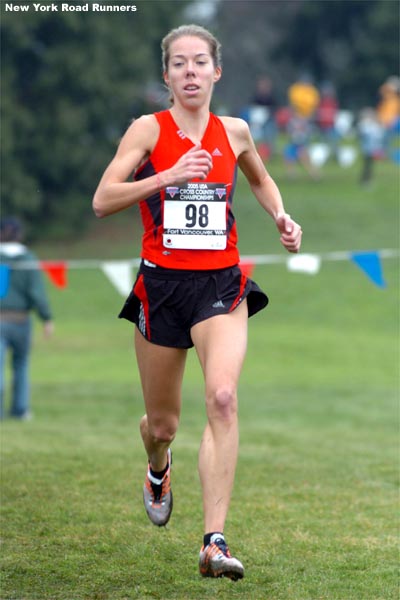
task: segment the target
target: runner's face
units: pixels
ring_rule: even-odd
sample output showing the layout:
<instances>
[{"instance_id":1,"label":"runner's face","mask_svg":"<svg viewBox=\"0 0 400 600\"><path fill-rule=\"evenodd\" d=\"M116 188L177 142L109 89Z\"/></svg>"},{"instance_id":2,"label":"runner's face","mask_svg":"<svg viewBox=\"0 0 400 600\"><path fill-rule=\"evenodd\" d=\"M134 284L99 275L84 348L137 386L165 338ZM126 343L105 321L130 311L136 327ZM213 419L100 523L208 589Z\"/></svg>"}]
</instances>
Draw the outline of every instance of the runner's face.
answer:
<instances>
[{"instance_id":1,"label":"runner's face","mask_svg":"<svg viewBox=\"0 0 400 600\"><path fill-rule=\"evenodd\" d=\"M167 70L164 74L164 79L173 94L174 101L177 101L184 105L195 107L210 102L214 83L220 79L221 73L221 68L214 66L208 43L204 40L200 38L192 36L187 36L176 39L171 45L170 50L170 57Z\"/></svg>"}]
</instances>

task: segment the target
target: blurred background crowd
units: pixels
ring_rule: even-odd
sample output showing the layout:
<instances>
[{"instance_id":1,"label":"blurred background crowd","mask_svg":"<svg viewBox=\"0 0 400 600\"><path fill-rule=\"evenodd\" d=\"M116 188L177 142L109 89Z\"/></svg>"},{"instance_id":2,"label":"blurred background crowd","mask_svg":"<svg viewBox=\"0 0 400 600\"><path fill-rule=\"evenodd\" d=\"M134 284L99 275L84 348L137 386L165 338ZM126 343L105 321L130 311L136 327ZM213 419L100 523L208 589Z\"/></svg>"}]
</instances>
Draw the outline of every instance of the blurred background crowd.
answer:
<instances>
[{"instance_id":1,"label":"blurred background crowd","mask_svg":"<svg viewBox=\"0 0 400 600\"><path fill-rule=\"evenodd\" d=\"M248 105L243 108L240 114L249 123L261 157L267 161L275 155L282 155L289 174L294 176L296 163L302 165L312 178L319 178L321 167L330 159L336 160L340 166L347 167L352 165L360 154L362 158L360 181L364 185L371 182L374 160L388 159L400 163L400 155L398 146L400 131L400 77L391 75L377 90L377 103L354 112L340 106L338 94L333 83L327 80L319 86L315 85L310 74L304 73L287 89L287 104L280 105L275 95L272 81L266 74L258 79L255 92ZM279 134L283 134L284 146L278 149ZM355 139L357 144L350 143Z\"/></svg>"}]
</instances>

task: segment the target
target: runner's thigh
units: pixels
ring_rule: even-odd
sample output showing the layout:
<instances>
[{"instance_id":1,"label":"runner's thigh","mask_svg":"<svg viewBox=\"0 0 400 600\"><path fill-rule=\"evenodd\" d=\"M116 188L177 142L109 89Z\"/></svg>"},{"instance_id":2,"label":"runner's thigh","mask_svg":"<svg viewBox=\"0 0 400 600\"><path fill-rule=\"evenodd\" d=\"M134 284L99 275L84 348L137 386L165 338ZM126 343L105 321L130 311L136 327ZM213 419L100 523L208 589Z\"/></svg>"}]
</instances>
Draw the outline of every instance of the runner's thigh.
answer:
<instances>
[{"instance_id":1,"label":"runner's thigh","mask_svg":"<svg viewBox=\"0 0 400 600\"><path fill-rule=\"evenodd\" d=\"M139 368L147 415L150 420L153 415L159 418L169 415L179 415L181 403L181 388L187 351L183 349L165 347L148 342L136 328L135 333L135 345L137 360Z\"/></svg>"},{"instance_id":2,"label":"runner's thigh","mask_svg":"<svg viewBox=\"0 0 400 600\"><path fill-rule=\"evenodd\" d=\"M235 310L230 313L209 318L194 325L191 330L191 335L205 376L207 388L214 388L222 384L228 384L236 387L245 356L247 344L247 330L248 314L246 298Z\"/></svg>"}]
</instances>

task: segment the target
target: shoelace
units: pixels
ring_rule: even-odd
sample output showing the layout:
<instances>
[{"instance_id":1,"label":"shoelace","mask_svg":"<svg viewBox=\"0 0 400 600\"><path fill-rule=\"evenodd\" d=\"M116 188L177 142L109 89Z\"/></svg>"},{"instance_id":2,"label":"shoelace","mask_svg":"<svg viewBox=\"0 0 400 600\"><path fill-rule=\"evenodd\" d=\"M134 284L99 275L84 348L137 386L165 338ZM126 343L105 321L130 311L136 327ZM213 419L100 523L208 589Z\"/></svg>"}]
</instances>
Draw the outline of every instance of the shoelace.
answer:
<instances>
[{"instance_id":1,"label":"shoelace","mask_svg":"<svg viewBox=\"0 0 400 600\"><path fill-rule=\"evenodd\" d=\"M153 493L154 501L156 501L156 502L160 500L162 496L163 485L158 485L151 482L151 488Z\"/></svg>"},{"instance_id":2,"label":"shoelace","mask_svg":"<svg viewBox=\"0 0 400 600\"><path fill-rule=\"evenodd\" d=\"M213 542L222 552L225 556L229 557L230 555L230 553L227 545L224 540L220 539L218 539Z\"/></svg>"},{"instance_id":3,"label":"shoelace","mask_svg":"<svg viewBox=\"0 0 400 600\"><path fill-rule=\"evenodd\" d=\"M165 485L167 480L167 474L165 474L162 480L161 484L157 484L152 481L149 478L148 480L150 484L153 495L154 501L158 503L161 499L166 493L165 489Z\"/></svg>"}]
</instances>

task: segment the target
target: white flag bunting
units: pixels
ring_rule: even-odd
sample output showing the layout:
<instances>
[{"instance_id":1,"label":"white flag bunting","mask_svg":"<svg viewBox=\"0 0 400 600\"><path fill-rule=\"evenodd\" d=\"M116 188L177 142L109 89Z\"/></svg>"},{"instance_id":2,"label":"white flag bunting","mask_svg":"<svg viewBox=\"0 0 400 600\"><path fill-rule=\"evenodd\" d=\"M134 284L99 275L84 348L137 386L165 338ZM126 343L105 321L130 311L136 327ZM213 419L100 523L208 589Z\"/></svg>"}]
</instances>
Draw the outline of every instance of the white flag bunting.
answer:
<instances>
[{"instance_id":1,"label":"white flag bunting","mask_svg":"<svg viewBox=\"0 0 400 600\"><path fill-rule=\"evenodd\" d=\"M101 263L101 269L120 294L125 297L131 292L133 285L133 270L130 261L109 261Z\"/></svg>"}]
</instances>

